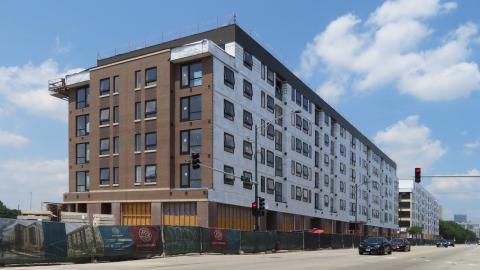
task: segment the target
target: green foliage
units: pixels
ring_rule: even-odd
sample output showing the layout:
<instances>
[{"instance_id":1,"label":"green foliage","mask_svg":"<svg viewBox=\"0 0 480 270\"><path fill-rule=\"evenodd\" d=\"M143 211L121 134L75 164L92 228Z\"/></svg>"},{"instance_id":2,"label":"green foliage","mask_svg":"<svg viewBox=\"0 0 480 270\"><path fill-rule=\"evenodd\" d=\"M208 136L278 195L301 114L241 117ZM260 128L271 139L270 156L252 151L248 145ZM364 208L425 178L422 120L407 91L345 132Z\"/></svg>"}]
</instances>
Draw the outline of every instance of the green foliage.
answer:
<instances>
[{"instance_id":1,"label":"green foliage","mask_svg":"<svg viewBox=\"0 0 480 270\"><path fill-rule=\"evenodd\" d=\"M418 234L422 233L423 229L423 228L417 226L413 226L413 227L408 228L407 232L411 234Z\"/></svg>"},{"instance_id":2,"label":"green foliage","mask_svg":"<svg viewBox=\"0 0 480 270\"><path fill-rule=\"evenodd\" d=\"M453 221L442 221L441 219L440 224L440 234L442 238L451 240L455 239L457 243L458 242L464 242L468 240L477 240L475 233L471 231L464 228Z\"/></svg>"},{"instance_id":3,"label":"green foliage","mask_svg":"<svg viewBox=\"0 0 480 270\"><path fill-rule=\"evenodd\" d=\"M1 200L0 203L0 218L9 218L16 219L18 215L20 215L21 212L19 210L11 209L7 208L6 205L5 206Z\"/></svg>"}]
</instances>

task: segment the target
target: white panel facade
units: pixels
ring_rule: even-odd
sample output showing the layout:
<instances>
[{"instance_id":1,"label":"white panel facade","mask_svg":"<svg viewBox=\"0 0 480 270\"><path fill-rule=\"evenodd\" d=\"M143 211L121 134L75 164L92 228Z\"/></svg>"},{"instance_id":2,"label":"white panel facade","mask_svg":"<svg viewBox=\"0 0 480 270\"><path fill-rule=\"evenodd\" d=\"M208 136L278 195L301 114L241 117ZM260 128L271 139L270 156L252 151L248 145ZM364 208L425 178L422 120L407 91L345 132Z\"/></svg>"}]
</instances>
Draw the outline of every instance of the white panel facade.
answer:
<instances>
[{"instance_id":1,"label":"white panel facade","mask_svg":"<svg viewBox=\"0 0 480 270\"><path fill-rule=\"evenodd\" d=\"M254 199L254 189L245 188L241 180L237 177L232 185L224 183L223 169L225 165L233 167L235 175L239 177L245 170L254 176L254 160L243 157L243 141L250 141L253 145L255 125L260 126L263 119L267 122L275 120L275 113L267 108L268 100L273 99L278 113L279 107L283 112L283 125L273 124L276 132L281 132L281 151L276 148L275 139L271 139L259 129L258 138L259 163L258 168L258 182L262 185L261 178L265 178L265 189L259 187L259 195L265 198L269 210L350 222L355 222L356 183L358 187L358 220L374 226L394 229L398 229L398 181L393 164L389 164L363 142L353 136L338 123L313 103L303 98L297 104L297 92L286 81L281 88L281 101L275 94L275 87L268 82L268 67L264 68L265 80L262 76L262 64L254 55L252 69L247 68L243 62L243 50L237 43L229 43L224 45L228 52L213 52L214 100L214 140L213 163L215 169L213 190L209 191L209 200L224 203L249 207ZM281 158L283 170L282 176L275 176L275 169L262 162L261 148L265 149L265 160L267 151L273 152L276 159ZM224 150L224 133L233 134L235 142L235 151L231 153ZM235 114L233 121L224 117L224 99L234 104ZM224 83L224 67L233 71L235 79L234 90ZM245 127L243 121L243 110L252 113L253 123L252 129ZM246 97L243 90L244 79L252 84L253 92L252 100ZM297 128L296 116L291 113L299 109L302 124ZM300 151L297 145L297 141L301 142ZM262 91L265 95L263 101Z\"/></svg>"}]
</instances>

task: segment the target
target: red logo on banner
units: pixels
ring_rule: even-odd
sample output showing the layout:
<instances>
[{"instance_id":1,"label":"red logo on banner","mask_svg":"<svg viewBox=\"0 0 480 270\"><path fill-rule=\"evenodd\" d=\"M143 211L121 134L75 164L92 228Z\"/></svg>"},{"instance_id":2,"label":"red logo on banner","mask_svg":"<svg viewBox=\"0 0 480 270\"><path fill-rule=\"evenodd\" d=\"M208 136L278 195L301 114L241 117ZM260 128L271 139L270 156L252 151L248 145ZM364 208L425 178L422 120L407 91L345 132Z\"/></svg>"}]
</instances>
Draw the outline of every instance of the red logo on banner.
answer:
<instances>
[{"instance_id":1,"label":"red logo on banner","mask_svg":"<svg viewBox=\"0 0 480 270\"><path fill-rule=\"evenodd\" d=\"M144 253L149 253L157 250L160 246L160 239L158 230L156 226L130 226L129 228L130 230L133 241L134 241L137 252Z\"/></svg>"},{"instance_id":2,"label":"red logo on banner","mask_svg":"<svg viewBox=\"0 0 480 270\"><path fill-rule=\"evenodd\" d=\"M210 251L213 252L222 252L226 249L227 243L227 238L226 231L223 229L209 229L210 243Z\"/></svg>"}]
</instances>

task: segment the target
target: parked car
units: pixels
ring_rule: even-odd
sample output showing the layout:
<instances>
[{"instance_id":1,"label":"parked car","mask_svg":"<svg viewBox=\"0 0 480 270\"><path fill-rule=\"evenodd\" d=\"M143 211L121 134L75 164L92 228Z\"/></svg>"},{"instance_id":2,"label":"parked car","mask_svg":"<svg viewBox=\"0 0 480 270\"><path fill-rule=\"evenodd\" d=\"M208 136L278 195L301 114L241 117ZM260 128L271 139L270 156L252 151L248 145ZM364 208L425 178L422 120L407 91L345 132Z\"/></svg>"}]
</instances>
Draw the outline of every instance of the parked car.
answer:
<instances>
[{"instance_id":1,"label":"parked car","mask_svg":"<svg viewBox=\"0 0 480 270\"><path fill-rule=\"evenodd\" d=\"M447 241L447 245L450 246L455 247L455 241L453 240L445 240Z\"/></svg>"},{"instance_id":2,"label":"parked car","mask_svg":"<svg viewBox=\"0 0 480 270\"><path fill-rule=\"evenodd\" d=\"M391 240L392 251L402 251L407 252L411 251L411 246L408 240L407 239L399 238L395 238Z\"/></svg>"},{"instance_id":3,"label":"parked car","mask_svg":"<svg viewBox=\"0 0 480 270\"><path fill-rule=\"evenodd\" d=\"M447 240L443 239L441 239L436 242L436 246L437 248L439 247L443 247L448 248L449 244Z\"/></svg>"},{"instance_id":4,"label":"parked car","mask_svg":"<svg viewBox=\"0 0 480 270\"><path fill-rule=\"evenodd\" d=\"M392 253L392 247L390 241L387 239L383 237L370 237L360 243L358 250L360 255L363 255L364 253L371 254L383 255Z\"/></svg>"}]
</instances>

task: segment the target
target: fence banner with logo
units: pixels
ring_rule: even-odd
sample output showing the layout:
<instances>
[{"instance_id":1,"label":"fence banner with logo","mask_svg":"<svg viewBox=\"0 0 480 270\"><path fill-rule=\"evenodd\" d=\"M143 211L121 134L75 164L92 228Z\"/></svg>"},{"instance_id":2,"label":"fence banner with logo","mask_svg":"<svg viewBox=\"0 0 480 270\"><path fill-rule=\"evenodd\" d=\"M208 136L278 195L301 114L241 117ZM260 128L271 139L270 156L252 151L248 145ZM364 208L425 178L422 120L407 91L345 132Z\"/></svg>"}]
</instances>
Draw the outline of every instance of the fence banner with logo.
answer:
<instances>
[{"instance_id":1,"label":"fence banner with logo","mask_svg":"<svg viewBox=\"0 0 480 270\"><path fill-rule=\"evenodd\" d=\"M105 257L134 257L133 255L135 251L134 246L134 242L132 238L130 233L129 226L99 226L97 228L101 237L101 240L103 244L103 252L100 254L96 254Z\"/></svg>"},{"instance_id":2,"label":"fence banner with logo","mask_svg":"<svg viewBox=\"0 0 480 270\"><path fill-rule=\"evenodd\" d=\"M45 255L44 234L42 222L38 221L22 220L6 219L0 218L0 264L23 263L27 263L42 262L46 260Z\"/></svg>"},{"instance_id":3,"label":"fence banner with logo","mask_svg":"<svg viewBox=\"0 0 480 270\"><path fill-rule=\"evenodd\" d=\"M204 238L201 243L205 243L206 247L202 249L207 252L213 253L234 254L238 254L240 251L240 231L227 229L211 228L207 230L209 234L203 234L203 237L207 237L206 242Z\"/></svg>"},{"instance_id":4,"label":"fence banner with logo","mask_svg":"<svg viewBox=\"0 0 480 270\"><path fill-rule=\"evenodd\" d=\"M163 248L161 236L161 230L159 226L148 226L129 226L130 233L134 243L135 253L136 257L150 257L163 254Z\"/></svg>"}]
</instances>

